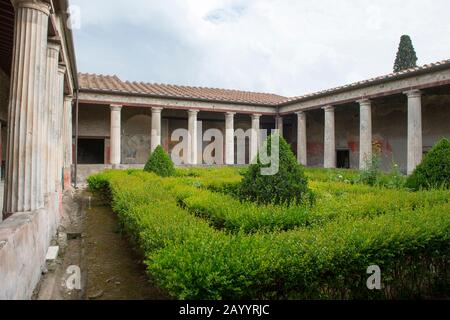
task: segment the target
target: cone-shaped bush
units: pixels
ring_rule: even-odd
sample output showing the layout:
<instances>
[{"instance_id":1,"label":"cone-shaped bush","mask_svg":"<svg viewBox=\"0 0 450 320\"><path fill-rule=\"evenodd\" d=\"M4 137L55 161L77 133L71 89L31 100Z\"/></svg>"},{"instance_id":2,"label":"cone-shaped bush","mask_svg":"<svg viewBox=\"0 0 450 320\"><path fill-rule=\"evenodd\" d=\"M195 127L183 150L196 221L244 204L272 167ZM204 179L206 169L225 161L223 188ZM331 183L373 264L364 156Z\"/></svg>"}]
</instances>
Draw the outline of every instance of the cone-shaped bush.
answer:
<instances>
[{"instance_id":1,"label":"cone-shaped bush","mask_svg":"<svg viewBox=\"0 0 450 320\"><path fill-rule=\"evenodd\" d=\"M168 155L160 145L151 154L144 168L144 171L153 172L162 177L167 177L175 175L175 169L172 161Z\"/></svg>"},{"instance_id":2,"label":"cone-shaped bush","mask_svg":"<svg viewBox=\"0 0 450 320\"><path fill-rule=\"evenodd\" d=\"M252 201L261 204L290 205L294 204L307 203L312 202L312 193L308 188L307 180L302 166L298 164L297 160L290 147L282 137L271 135L264 144L262 150L267 150L267 154L272 158L272 164L263 164L259 155L258 155L256 163L251 165L245 174L239 189L239 195L242 201ZM271 166L276 168L278 163L278 168L277 172L266 174L263 170ZM279 147L272 146L272 140L277 141L276 137L278 137ZM273 156L272 151L279 153L279 158Z\"/></svg>"},{"instance_id":3,"label":"cone-shaped bush","mask_svg":"<svg viewBox=\"0 0 450 320\"><path fill-rule=\"evenodd\" d=\"M447 189L450 188L450 141L443 137L424 158L421 164L417 166L412 175L408 178L406 186L411 189L415 190L422 189L443 188Z\"/></svg>"}]
</instances>

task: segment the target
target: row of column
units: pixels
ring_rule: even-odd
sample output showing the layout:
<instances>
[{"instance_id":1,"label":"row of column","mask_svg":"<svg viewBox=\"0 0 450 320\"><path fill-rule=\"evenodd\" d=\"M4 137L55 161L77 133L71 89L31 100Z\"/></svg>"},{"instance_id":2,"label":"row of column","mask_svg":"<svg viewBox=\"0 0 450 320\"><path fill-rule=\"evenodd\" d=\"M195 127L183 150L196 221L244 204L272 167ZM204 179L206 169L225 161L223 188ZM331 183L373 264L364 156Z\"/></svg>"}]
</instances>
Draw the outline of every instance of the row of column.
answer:
<instances>
[{"instance_id":1,"label":"row of column","mask_svg":"<svg viewBox=\"0 0 450 320\"><path fill-rule=\"evenodd\" d=\"M113 168L119 167L121 163L121 115L122 105L110 105L111 112L110 131L110 161ZM198 165L198 132L198 116L199 110L188 110L188 155L187 160L190 165ZM231 165L234 164L235 153L234 138L235 134L234 125L234 118L236 113L230 112L225 114L225 164ZM151 133L151 153L155 150L157 146L161 145L161 118L162 108L152 108ZM256 158L260 141L259 135L260 131L260 114L253 114L251 118L250 155L250 159Z\"/></svg>"},{"instance_id":2,"label":"row of column","mask_svg":"<svg viewBox=\"0 0 450 320\"><path fill-rule=\"evenodd\" d=\"M421 96L420 91L415 90L404 93L408 96L408 172L411 173L420 162L422 158ZM371 101L367 99L358 101L360 108L360 147L359 157L360 169L366 168L372 156L372 112ZM324 125L324 168L336 168L335 106L327 106L323 108L325 116ZM121 158L120 144L121 138L120 124L121 120L121 105L111 105L111 162L113 166L119 166ZM199 110L188 110L188 164L197 165L197 118ZM306 117L304 110L296 113L298 118L297 147L298 162L307 166L307 150ZM234 126L234 118L236 113L228 112L225 116L225 164L230 165L234 164L234 137L235 133ZM152 108L151 151L161 144L161 116L162 108ZM258 152L259 144L260 114L253 114L251 118L250 159L255 159ZM276 128L283 136L283 120L282 116L276 116Z\"/></svg>"},{"instance_id":3,"label":"row of column","mask_svg":"<svg viewBox=\"0 0 450 320\"><path fill-rule=\"evenodd\" d=\"M412 173L422 159L422 121L421 92L418 90L412 90L404 93L408 96L408 117L407 152L408 156L407 161L407 169L408 175ZM358 101L360 108L360 134L359 157L360 169L366 168L372 156L372 111L371 102L368 98ZM324 168L336 168L336 148L335 125L335 106L327 106L323 108L325 116L324 123ZM297 112L298 122L297 150L299 163L306 165L307 161L306 117L304 111Z\"/></svg>"},{"instance_id":4,"label":"row of column","mask_svg":"<svg viewBox=\"0 0 450 320\"><path fill-rule=\"evenodd\" d=\"M63 169L71 164L68 148L72 146L71 117L71 98L64 99L64 80L67 68L59 63L61 44L59 39L48 39L48 24L51 7L47 2L36 0L15 0L15 25L12 68L11 69L11 86L9 102L7 145L4 202L3 210L6 217L16 212L29 212L45 207L45 198L48 193L56 191L61 186Z\"/></svg>"}]
</instances>

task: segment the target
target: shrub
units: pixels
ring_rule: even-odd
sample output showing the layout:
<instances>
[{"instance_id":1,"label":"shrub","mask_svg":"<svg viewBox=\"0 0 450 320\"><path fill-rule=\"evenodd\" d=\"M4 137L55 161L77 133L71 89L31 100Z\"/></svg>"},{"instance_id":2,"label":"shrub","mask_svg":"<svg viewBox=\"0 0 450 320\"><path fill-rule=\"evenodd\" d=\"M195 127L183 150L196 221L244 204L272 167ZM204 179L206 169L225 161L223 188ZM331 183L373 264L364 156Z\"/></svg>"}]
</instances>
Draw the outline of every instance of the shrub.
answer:
<instances>
[{"instance_id":1,"label":"shrub","mask_svg":"<svg viewBox=\"0 0 450 320\"><path fill-rule=\"evenodd\" d=\"M450 188L450 141L445 138L441 139L424 158L421 164L419 164L411 176L407 179L407 187L414 190L436 188L442 188L446 189Z\"/></svg>"},{"instance_id":2,"label":"shrub","mask_svg":"<svg viewBox=\"0 0 450 320\"><path fill-rule=\"evenodd\" d=\"M175 175L176 172L172 161L160 144L153 152L150 156L144 168L144 171L149 172L153 172L157 174L162 177L167 177Z\"/></svg>"},{"instance_id":3,"label":"shrub","mask_svg":"<svg viewBox=\"0 0 450 320\"><path fill-rule=\"evenodd\" d=\"M380 174L380 168L381 158L379 153L378 152L374 152L370 158L365 160L365 169L362 170L357 180L357 182L365 184L372 186L375 186L378 182Z\"/></svg>"},{"instance_id":4,"label":"shrub","mask_svg":"<svg viewBox=\"0 0 450 320\"><path fill-rule=\"evenodd\" d=\"M256 202L260 204L267 204L286 205L306 203L312 200L312 194L308 187L308 183L302 166L298 164L297 160L286 141L281 137L273 135L268 138L263 147L267 149L267 155L277 151L272 149L272 141L274 138L279 139L279 152L278 165L279 169L277 173L272 175L263 175L261 170L267 166L261 163L260 154L257 158L256 163L250 166L245 174L242 182L240 186L239 197L243 200L247 200Z\"/></svg>"},{"instance_id":5,"label":"shrub","mask_svg":"<svg viewBox=\"0 0 450 320\"><path fill-rule=\"evenodd\" d=\"M316 185L319 200L314 210L327 207L329 211L345 215L327 223L307 228L300 227L291 231L247 234L223 232L210 227L207 221L194 216L176 204L178 200L196 196L195 188L186 184L184 178L161 178L152 173L117 171L108 171L89 179L92 189L107 186L112 196L112 206L123 226L144 254L149 274L156 284L175 297L181 299L345 299L441 297L437 294L448 295L448 260L450 253L449 191L441 190L424 191L413 193L403 190L386 191L379 188L335 182L329 183L321 182ZM367 266L379 265L383 273L382 281L385 289L374 293L366 288ZM210 204L203 203L204 208L216 208L221 199L213 199Z\"/></svg>"}]
</instances>

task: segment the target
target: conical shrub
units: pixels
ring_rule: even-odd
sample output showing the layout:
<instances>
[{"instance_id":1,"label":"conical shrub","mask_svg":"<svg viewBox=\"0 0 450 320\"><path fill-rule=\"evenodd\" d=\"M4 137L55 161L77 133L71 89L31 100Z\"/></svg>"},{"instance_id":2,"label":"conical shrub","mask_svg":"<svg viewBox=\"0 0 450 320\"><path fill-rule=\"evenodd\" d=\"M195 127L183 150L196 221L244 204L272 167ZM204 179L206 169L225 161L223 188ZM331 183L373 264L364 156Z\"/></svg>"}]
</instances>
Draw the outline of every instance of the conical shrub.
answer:
<instances>
[{"instance_id":1,"label":"conical shrub","mask_svg":"<svg viewBox=\"0 0 450 320\"><path fill-rule=\"evenodd\" d=\"M308 186L308 182L302 166L298 164L297 160L290 147L284 139L278 136L279 140L279 147L278 170L275 174L263 175L262 170L270 166L262 164L259 154L255 164L252 164L246 172L239 188L239 197L244 201L252 201L261 204L289 205L312 202L312 193ZM269 156L272 152L272 140L275 136L273 135L268 138L263 147L267 149Z\"/></svg>"},{"instance_id":2,"label":"conical shrub","mask_svg":"<svg viewBox=\"0 0 450 320\"><path fill-rule=\"evenodd\" d=\"M175 170L174 165L168 154L164 150L160 145L151 153L143 171L149 172L153 172L162 177L167 177L175 175Z\"/></svg>"},{"instance_id":3,"label":"conical shrub","mask_svg":"<svg viewBox=\"0 0 450 320\"><path fill-rule=\"evenodd\" d=\"M417 167L413 173L408 179L406 185L409 188L415 190L424 189L441 188L450 189L450 141L443 137L424 158L422 162Z\"/></svg>"}]
</instances>

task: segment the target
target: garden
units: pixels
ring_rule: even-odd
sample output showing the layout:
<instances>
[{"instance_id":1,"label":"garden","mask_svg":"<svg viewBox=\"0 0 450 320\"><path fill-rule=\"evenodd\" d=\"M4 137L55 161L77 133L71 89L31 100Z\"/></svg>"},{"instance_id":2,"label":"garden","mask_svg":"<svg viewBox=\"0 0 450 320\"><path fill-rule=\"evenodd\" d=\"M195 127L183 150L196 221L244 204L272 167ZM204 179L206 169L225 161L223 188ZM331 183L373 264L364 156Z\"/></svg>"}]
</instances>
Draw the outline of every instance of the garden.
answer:
<instances>
[{"instance_id":1,"label":"garden","mask_svg":"<svg viewBox=\"0 0 450 320\"><path fill-rule=\"evenodd\" d=\"M174 298L179 299L377 299L448 298L449 279L448 268L450 253L450 193L449 189L450 143L444 139L429 153L412 177L406 178L397 173L383 174L370 168L365 172L346 170L307 169L300 166L284 140L280 139L280 171L274 176L259 175L260 161L248 167L175 168L159 146L143 170L110 170L91 176L88 180L90 190L105 198L119 218L121 229L130 239L145 261L149 278ZM382 289L370 291L367 286L368 266L380 266Z\"/></svg>"}]
</instances>

